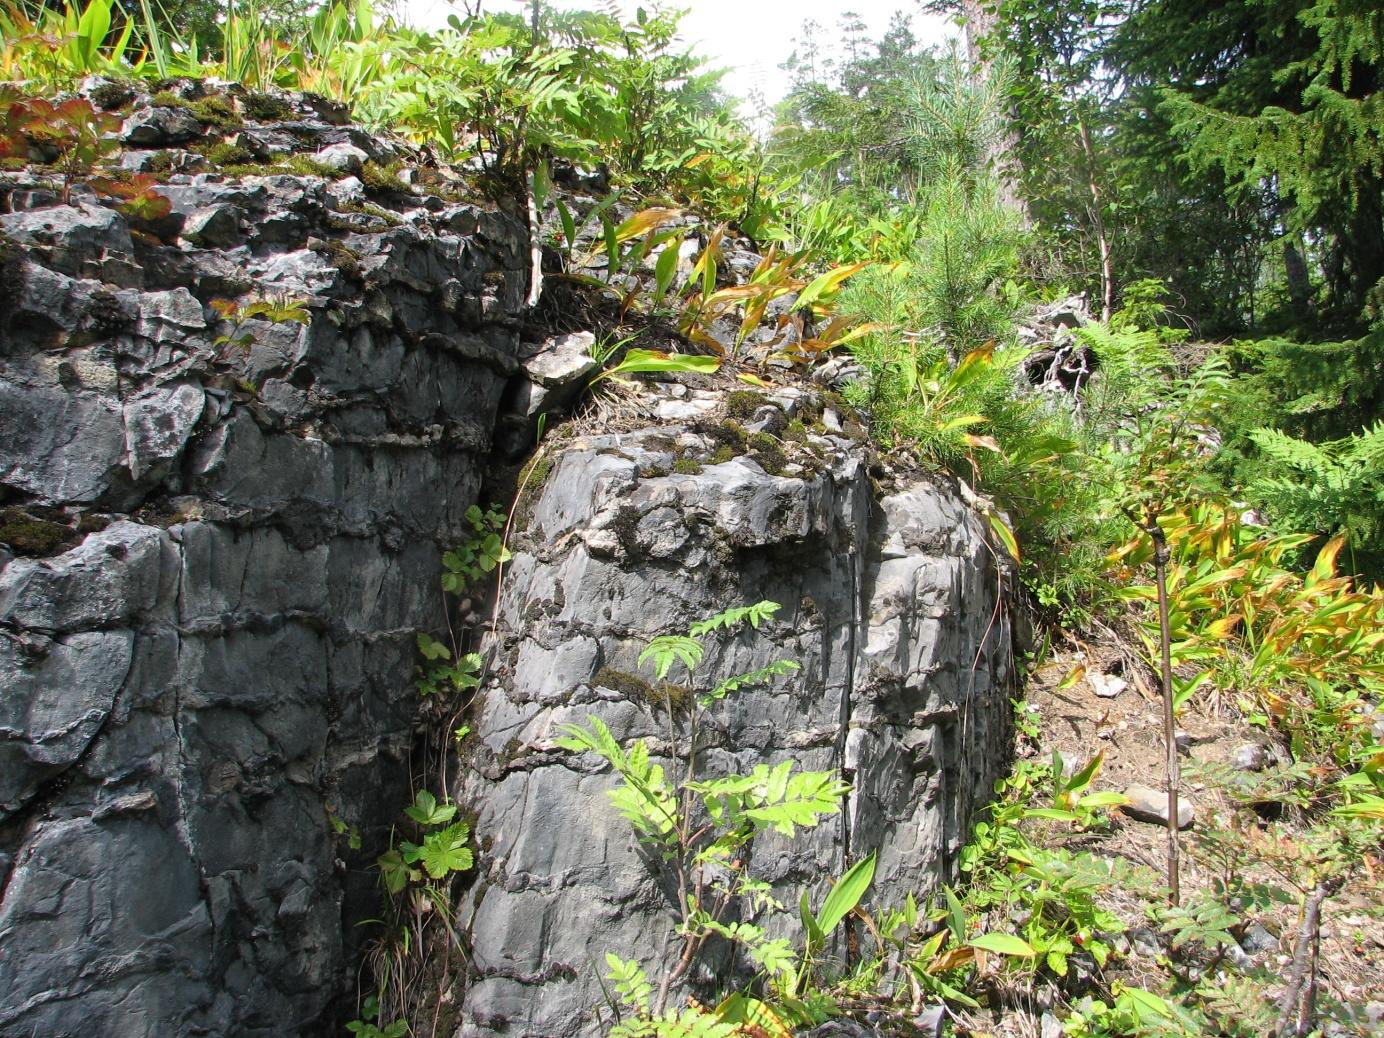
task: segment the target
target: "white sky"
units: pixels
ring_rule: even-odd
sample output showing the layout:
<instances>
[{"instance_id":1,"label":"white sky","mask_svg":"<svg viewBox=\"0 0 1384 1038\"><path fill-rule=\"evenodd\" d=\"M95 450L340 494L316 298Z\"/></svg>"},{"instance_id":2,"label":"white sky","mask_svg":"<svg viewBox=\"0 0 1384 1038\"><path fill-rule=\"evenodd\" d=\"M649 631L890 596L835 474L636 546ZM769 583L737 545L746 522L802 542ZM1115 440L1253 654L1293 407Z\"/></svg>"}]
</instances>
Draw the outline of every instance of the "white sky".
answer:
<instances>
[{"instance_id":1,"label":"white sky","mask_svg":"<svg viewBox=\"0 0 1384 1038\"><path fill-rule=\"evenodd\" d=\"M788 76L777 67L789 57L803 21L813 19L825 27L823 48L828 50L832 32L842 11L855 11L868 25L871 38L878 39L887 28L892 11L901 10L911 14L913 31L925 45L939 42L955 32L944 19L920 14L915 0L682 0L680 5L691 9L681 22L682 35L696 52L711 59L711 66L731 69L723 81L727 91L743 99L756 89L773 105L787 92ZM421 27L441 26L452 9L445 0L400 0L404 18ZM484 0L485 11L517 11L526 6L525 0ZM554 0L554 6L571 9L594 8L597 4L580 0ZM629 13L639 4L631 0L622 0L621 6Z\"/></svg>"}]
</instances>

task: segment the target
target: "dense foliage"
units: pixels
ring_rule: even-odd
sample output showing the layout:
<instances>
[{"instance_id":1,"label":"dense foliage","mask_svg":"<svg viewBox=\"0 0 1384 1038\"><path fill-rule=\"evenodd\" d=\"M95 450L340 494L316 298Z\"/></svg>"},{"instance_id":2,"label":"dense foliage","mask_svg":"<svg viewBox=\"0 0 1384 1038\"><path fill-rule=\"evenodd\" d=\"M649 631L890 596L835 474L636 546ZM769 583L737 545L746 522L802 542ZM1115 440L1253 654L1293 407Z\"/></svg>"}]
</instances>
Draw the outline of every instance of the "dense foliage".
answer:
<instances>
[{"instance_id":1,"label":"dense foliage","mask_svg":"<svg viewBox=\"0 0 1384 1038\"><path fill-rule=\"evenodd\" d=\"M1172 542L1167 569L1179 709L1199 697L1252 720L1292 745L1309 856L1233 830L1215 834L1221 853L1258 853L1286 878L1274 893L1301 903L1348 880L1377 848L1384 784L1376 717L1384 690L1384 604L1371 583L1384 575L1384 107L1384 12L1367 0L964 0L977 52L924 48L901 14L877 42L849 15L837 33L807 26L791 66L796 80L767 141L747 133L698 59L680 47L674 11L558 12L534 2L523 14L463 13L439 31L420 32L358 4L90 2L71 8L14 0L0 5L0 76L24 87L0 96L0 160L13 165L46 153L64 194L104 152L111 118L84 102L43 100L86 77L226 77L259 92L294 87L349 102L359 120L412 135L439 159L472 162L491 194L544 207L557 159L603 174L639 212L620 222L597 211L608 262L599 289L661 248L652 299L621 288L619 319L669 319L689 353L715 352L730 370L770 304L796 297L798 346L777 360L803 365L848 348L860 372L844 389L886 453L946 469L972 487L1053 637L1111 624L1140 633L1150 663L1159 655L1149 530ZM729 915L685 910L678 929L690 957L713 936L741 940L763 973L754 998L716 1016L669 1010L636 961L612 960L614 988L640 1021L626 1033L777 1033L865 983L916 1003L924 991L960 1008L979 1004L967 983L996 975L1058 999L1078 952L1104 969L1118 924L1099 898L1129 877L1079 852L1044 845L1041 825L1098 831L1119 801L1087 790L1101 768L1099 754L1076 772L1020 767L963 860L974 889L868 917L875 948L850 971L823 968L812 942L856 908L865 886L842 877L850 908L810 919L803 949L736 931ZM1235 999L1192 976L1221 962L1228 935L1217 912L1266 894L1231 884L1154 920L1188 950L1145 988L1120 980L1066 1003L1068 1034L1246 1033L1216 1014ZM603 756L625 780L621 811L686 879L708 868L716 830L688 837L692 792L752 821L769 800L786 803L787 772L668 785L644 748L619 746L597 728L572 728L563 745ZM445 914L445 882L473 862L456 808L423 791L407 813L414 826L382 862L387 891L426 897ZM448 557L447 590L460 594L504 560L500 515L476 512L477 541ZM480 658L424 636L424 695L453 696L477 685ZM1062 392L1033 392L1029 362L1045 347L1082 351L1086 374ZM745 285L717 284L723 239L736 231L767 252ZM1060 335L1024 327L1028 313L1081 293L1095 318ZM843 790L826 773L798 773L811 805L804 827L835 808ZM714 371L716 364L632 351L618 371ZM159 203L155 186L141 181L95 188L150 216ZM700 660L702 630L662 647L686 667ZM584 225L556 200L569 264ZM1020 933L976 932L1005 912L1021 913ZM672 225L679 210L699 212L711 234ZM811 330L830 294L845 317ZM692 276L675 288L679 253L692 243ZM718 321L738 329L729 348L712 335ZM735 899L757 892L737 865ZM361 1020L357 1034L405 1033ZM758 828L739 826L731 843L746 846Z\"/></svg>"}]
</instances>

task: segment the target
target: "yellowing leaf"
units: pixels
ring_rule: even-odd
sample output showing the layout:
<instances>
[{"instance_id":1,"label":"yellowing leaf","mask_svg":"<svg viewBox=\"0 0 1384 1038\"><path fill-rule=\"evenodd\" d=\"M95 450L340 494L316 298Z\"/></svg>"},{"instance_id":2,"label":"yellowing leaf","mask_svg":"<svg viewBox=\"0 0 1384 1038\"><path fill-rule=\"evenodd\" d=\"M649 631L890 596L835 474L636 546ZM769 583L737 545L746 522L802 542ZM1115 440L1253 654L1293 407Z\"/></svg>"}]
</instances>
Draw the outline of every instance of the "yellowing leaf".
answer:
<instances>
[{"instance_id":1,"label":"yellowing leaf","mask_svg":"<svg viewBox=\"0 0 1384 1038\"><path fill-rule=\"evenodd\" d=\"M1241 614L1231 614L1214 621L1202 632L1203 637L1214 640L1220 641L1229 637L1242 619Z\"/></svg>"},{"instance_id":2,"label":"yellowing leaf","mask_svg":"<svg viewBox=\"0 0 1384 1038\"><path fill-rule=\"evenodd\" d=\"M1019 544L1015 535L1004 519L994 512L987 512L987 520L992 530L1011 556L1017 562L1022 561Z\"/></svg>"},{"instance_id":3,"label":"yellowing leaf","mask_svg":"<svg viewBox=\"0 0 1384 1038\"><path fill-rule=\"evenodd\" d=\"M1084 678L1087 672L1087 668L1085 664L1078 664L1066 674L1056 688L1060 691L1071 687Z\"/></svg>"},{"instance_id":4,"label":"yellowing leaf","mask_svg":"<svg viewBox=\"0 0 1384 1038\"><path fill-rule=\"evenodd\" d=\"M615 228L614 237L617 242L623 242L635 238L664 225L679 217L681 210L656 207L635 214Z\"/></svg>"},{"instance_id":5,"label":"yellowing leaf","mask_svg":"<svg viewBox=\"0 0 1384 1038\"><path fill-rule=\"evenodd\" d=\"M640 349L630 349L620 363L602 372L594 380L634 373L698 373L711 374L718 370L721 362L718 358Z\"/></svg>"},{"instance_id":6,"label":"yellowing leaf","mask_svg":"<svg viewBox=\"0 0 1384 1038\"><path fill-rule=\"evenodd\" d=\"M933 974L945 972L967 965L975 959L975 949L969 946L953 947L939 956L926 968L926 973Z\"/></svg>"},{"instance_id":7,"label":"yellowing leaf","mask_svg":"<svg viewBox=\"0 0 1384 1038\"><path fill-rule=\"evenodd\" d=\"M1000 455L1002 451L994 437L985 435L964 434L963 438L970 446L985 449L993 452Z\"/></svg>"},{"instance_id":8,"label":"yellowing leaf","mask_svg":"<svg viewBox=\"0 0 1384 1038\"><path fill-rule=\"evenodd\" d=\"M871 265L870 261L865 261L838 267L818 277L807 286L799 296L795 304L796 309L810 306L832 291L848 278Z\"/></svg>"},{"instance_id":9,"label":"yellowing leaf","mask_svg":"<svg viewBox=\"0 0 1384 1038\"><path fill-rule=\"evenodd\" d=\"M1336 559L1345 542L1345 534L1338 534L1325 544L1318 555L1307 583L1310 586L1333 577L1336 571Z\"/></svg>"}]
</instances>

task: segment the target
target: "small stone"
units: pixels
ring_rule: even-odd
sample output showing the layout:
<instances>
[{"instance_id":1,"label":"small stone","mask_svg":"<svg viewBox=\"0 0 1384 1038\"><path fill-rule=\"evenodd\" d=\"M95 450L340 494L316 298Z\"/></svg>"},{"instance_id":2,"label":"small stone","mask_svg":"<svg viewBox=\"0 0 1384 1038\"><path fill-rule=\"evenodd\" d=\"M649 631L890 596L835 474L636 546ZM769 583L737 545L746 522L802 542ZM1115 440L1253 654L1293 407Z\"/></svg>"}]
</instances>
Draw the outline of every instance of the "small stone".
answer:
<instances>
[{"instance_id":1,"label":"small stone","mask_svg":"<svg viewBox=\"0 0 1384 1038\"><path fill-rule=\"evenodd\" d=\"M1063 1038L1065 1032L1061 1024L1052 1013L1044 1012L1040 1019L1040 1038Z\"/></svg>"},{"instance_id":2,"label":"small stone","mask_svg":"<svg viewBox=\"0 0 1384 1038\"><path fill-rule=\"evenodd\" d=\"M1273 755L1271 749L1261 741L1254 741L1244 743L1236 748L1231 755L1231 765L1238 770L1249 772L1259 772L1264 770L1272 763Z\"/></svg>"},{"instance_id":3,"label":"small stone","mask_svg":"<svg viewBox=\"0 0 1384 1038\"><path fill-rule=\"evenodd\" d=\"M946 1010L944 1005L938 1004L926 1008L920 1013L913 1017L913 1024L924 1038L941 1038L946 1017Z\"/></svg>"},{"instance_id":4,"label":"small stone","mask_svg":"<svg viewBox=\"0 0 1384 1038\"><path fill-rule=\"evenodd\" d=\"M1158 935L1148 928L1140 927L1130 931L1129 936L1131 946L1135 954L1143 958L1156 959L1163 951Z\"/></svg>"},{"instance_id":5,"label":"small stone","mask_svg":"<svg viewBox=\"0 0 1384 1038\"><path fill-rule=\"evenodd\" d=\"M326 197L332 209L340 210L343 206L359 204L366 200L366 194L363 183L357 177L351 176L326 186Z\"/></svg>"},{"instance_id":6,"label":"small stone","mask_svg":"<svg viewBox=\"0 0 1384 1038\"><path fill-rule=\"evenodd\" d=\"M548 387L564 387L583 380L598 369L599 363L590 355L596 341L592 332L576 332L546 340L522 365L531 380Z\"/></svg>"},{"instance_id":7,"label":"small stone","mask_svg":"<svg viewBox=\"0 0 1384 1038\"><path fill-rule=\"evenodd\" d=\"M474 206L465 206L449 213L445 220L444 226L451 232L465 237L475 235L479 229L480 213Z\"/></svg>"},{"instance_id":8,"label":"small stone","mask_svg":"<svg viewBox=\"0 0 1384 1038\"><path fill-rule=\"evenodd\" d=\"M1248 955L1258 955L1268 951L1275 950L1280 947L1280 940L1259 923L1250 923L1246 928L1238 944Z\"/></svg>"},{"instance_id":9,"label":"small stone","mask_svg":"<svg viewBox=\"0 0 1384 1038\"><path fill-rule=\"evenodd\" d=\"M1230 944L1226 949L1227 956L1232 964L1242 971L1252 968L1255 964L1254 957L1237 944Z\"/></svg>"},{"instance_id":10,"label":"small stone","mask_svg":"<svg viewBox=\"0 0 1384 1038\"><path fill-rule=\"evenodd\" d=\"M1118 696L1129 687L1127 682L1119 676L1104 674L1098 671L1093 671L1088 674L1087 679L1098 697L1105 698L1114 698Z\"/></svg>"},{"instance_id":11,"label":"small stone","mask_svg":"<svg viewBox=\"0 0 1384 1038\"><path fill-rule=\"evenodd\" d=\"M138 110L125 120L122 136L127 143L148 147L155 147L187 142L202 136L202 126L187 109L179 108L153 107Z\"/></svg>"},{"instance_id":12,"label":"small stone","mask_svg":"<svg viewBox=\"0 0 1384 1038\"><path fill-rule=\"evenodd\" d=\"M1132 802L1122 807L1123 812L1134 820L1153 824L1166 826L1168 821L1167 795L1165 791L1153 789L1141 784L1134 784L1124 789L1124 794ZM1184 798L1180 798L1178 805L1178 829L1187 829L1193 824L1195 812L1193 805Z\"/></svg>"},{"instance_id":13,"label":"small stone","mask_svg":"<svg viewBox=\"0 0 1384 1038\"><path fill-rule=\"evenodd\" d=\"M348 143L343 142L327 146L313 155L314 161L343 173L355 174L360 172L369 156L364 150Z\"/></svg>"},{"instance_id":14,"label":"small stone","mask_svg":"<svg viewBox=\"0 0 1384 1038\"><path fill-rule=\"evenodd\" d=\"M236 208L229 204L219 204L195 211L188 218L180 236L192 245L207 248L228 248L237 244L240 236L239 221Z\"/></svg>"},{"instance_id":15,"label":"small stone","mask_svg":"<svg viewBox=\"0 0 1384 1038\"><path fill-rule=\"evenodd\" d=\"M659 402L654 409L655 414L659 419L667 421L682 421L694 419L703 415L714 409L714 405L703 401L695 400L679 401L666 399Z\"/></svg>"}]
</instances>

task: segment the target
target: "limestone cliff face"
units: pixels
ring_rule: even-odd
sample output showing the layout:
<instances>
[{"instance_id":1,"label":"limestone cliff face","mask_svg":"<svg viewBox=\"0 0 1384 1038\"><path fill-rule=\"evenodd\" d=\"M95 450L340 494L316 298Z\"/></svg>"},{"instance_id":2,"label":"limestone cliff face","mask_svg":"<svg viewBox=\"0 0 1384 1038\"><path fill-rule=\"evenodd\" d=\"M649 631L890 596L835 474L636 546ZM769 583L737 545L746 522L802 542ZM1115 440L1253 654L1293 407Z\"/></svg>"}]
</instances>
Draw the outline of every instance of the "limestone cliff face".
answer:
<instances>
[{"instance_id":1,"label":"limestone cliff face","mask_svg":"<svg viewBox=\"0 0 1384 1038\"><path fill-rule=\"evenodd\" d=\"M881 492L871 484L865 451L851 440L827 434L808 436L806 470L772 476L751 456L714 464L714 424L665 422L636 432L580 438L560 449L500 593L496 676L476 723L480 743L454 793L474 808L487 848L460 914L473 951L458 1034L575 1036L592 1032L593 1010L604 1002L596 977L608 950L652 966L668 956L674 897L604 794L617 782L595 759L554 750L555 726L596 715L623 741L641 736L677 775L686 743L672 744L665 709L625 679L646 641L732 606L771 598L784 606L771 626L726 642L698 671L708 683L786 658L803 665L795 675L729 697L709 712L698 763L704 774L723 774L792 758L807 769L838 769L855 787L841 816L796 842L762 837L753 850L753 869L788 904L874 850L879 853L875 898L895 904L950 877L973 810L985 802L1006 760L1012 645L999 574L981 521L946 484L924 481ZM790 391L770 403L793 418L805 399Z\"/></svg>"},{"instance_id":2,"label":"limestone cliff face","mask_svg":"<svg viewBox=\"0 0 1384 1038\"><path fill-rule=\"evenodd\" d=\"M79 190L62 206L43 180L20 175L0 186L0 230L9 240L0 340L0 1035L52 1036L293 1035L330 1023L345 1003L355 921L376 913L376 880L332 833L329 808L377 844L409 794L408 754L415 738L414 631L440 627L439 553L462 539L519 339L513 324L527 287L525 226L497 212L419 194L369 203L358 179L266 175L233 181L202 174L177 176L163 189L186 235L159 242ZM209 304L219 298L303 301L306 320L224 322ZM302 115L296 140L345 133Z\"/></svg>"},{"instance_id":3,"label":"limestone cliff face","mask_svg":"<svg viewBox=\"0 0 1384 1038\"><path fill-rule=\"evenodd\" d=\"M371 195L351 171L408 152L337 123L303 100L278 123L245 129L244 145L267 154L304 149L340 175L174 173L162 188L174 211L157 229L137 226L78 184L69 205L33 174L0 177L0 1037L324 1034L354 1001L356 921L376 913L379 885L370 864L410 794L410 752L418 738L414 632L443 626L439 556L471 534L463 513L476 502L497 435L508 454L530 442L534 413L570 396L573 373L590 374L580 335L545 351L520 340L530 249L521 219L418 189ZM794 678L741 694L718 708L708 767L745 769L792 755L807 767L840 769L855 785L846 813L802 844L756 847L756 869L791 896L876 849L882 898L927 889L950 868L972 810L985 799L1002 764L1012 663L1001 579L982 524L944 480L875 484L866 450L828 413L786 464L717 452L720 393L653 385L643 428L576 439L551 449L553 471L528 503L489 642L494 666L451 792L475 814L478 870L458 885L459 925L471 954L452 982L460 1035L573 1035L590 1032L602 952L657 956L670 902L606 800L611 775L551 747L554 724L597 714L621 737L647 736L668 755L666 718L601 675L632 670L646 640L731 605L773 598L785 607L762 637L729 641L705 673L740 672L785 655L804 665ZM159 137L177 117L145 105L127 120L126 169L197 163ZM772 435L820 404L792 389L773 396L754 420ZM334 833L334 818L362 830L359 854Z\"/></svg>"}]
</instances>

